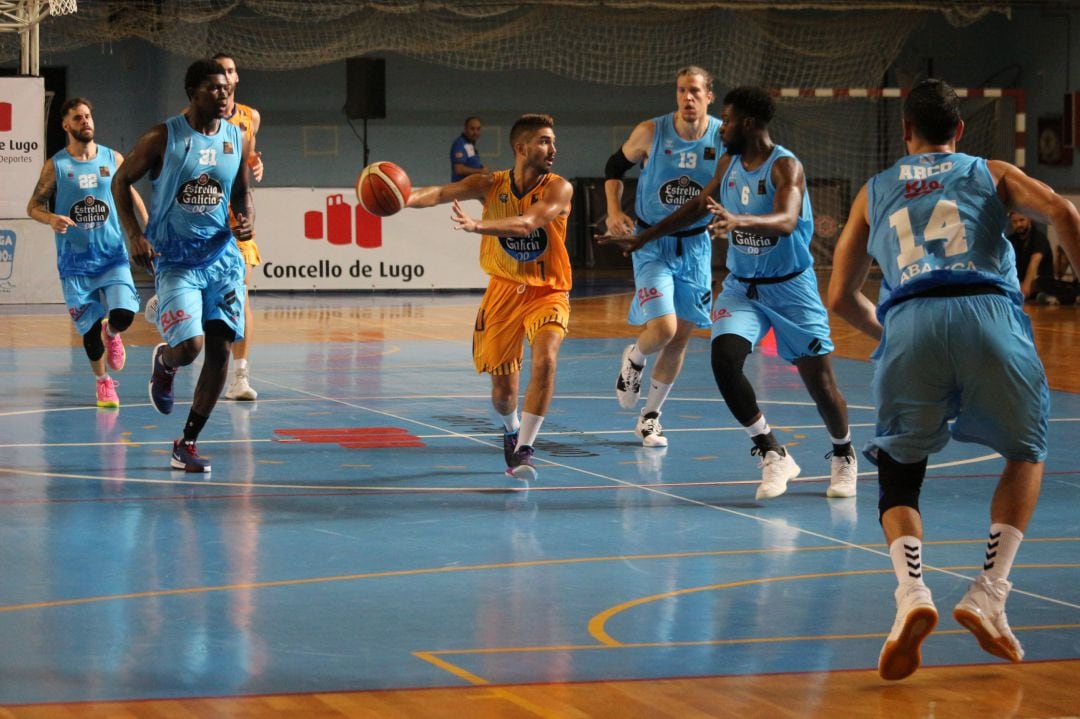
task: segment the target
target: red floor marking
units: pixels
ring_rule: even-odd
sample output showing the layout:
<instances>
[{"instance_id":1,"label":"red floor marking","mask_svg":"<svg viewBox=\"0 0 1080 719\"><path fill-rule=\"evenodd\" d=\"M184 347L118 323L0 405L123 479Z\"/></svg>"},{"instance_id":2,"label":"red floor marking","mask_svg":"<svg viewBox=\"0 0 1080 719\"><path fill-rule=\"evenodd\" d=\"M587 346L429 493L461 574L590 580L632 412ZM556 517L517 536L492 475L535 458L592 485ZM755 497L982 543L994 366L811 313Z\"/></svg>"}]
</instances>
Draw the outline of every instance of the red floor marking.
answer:
<instances>
[{"instance_id":1,"label":"red floor marking","mask_svg":"<svg viewBox=\"0 0 1080 719\"><path fill-rule=\"evenodd\" d=\"M425 447L424 443L416 436L404 428L396 427L360 427L358 428L315 428L293 429L275 429L274 433L284 438L277 441L288 442L315 443L335 443L344 448L355 449L365 449L411 447Z\"/></svg>"}]
</instances>

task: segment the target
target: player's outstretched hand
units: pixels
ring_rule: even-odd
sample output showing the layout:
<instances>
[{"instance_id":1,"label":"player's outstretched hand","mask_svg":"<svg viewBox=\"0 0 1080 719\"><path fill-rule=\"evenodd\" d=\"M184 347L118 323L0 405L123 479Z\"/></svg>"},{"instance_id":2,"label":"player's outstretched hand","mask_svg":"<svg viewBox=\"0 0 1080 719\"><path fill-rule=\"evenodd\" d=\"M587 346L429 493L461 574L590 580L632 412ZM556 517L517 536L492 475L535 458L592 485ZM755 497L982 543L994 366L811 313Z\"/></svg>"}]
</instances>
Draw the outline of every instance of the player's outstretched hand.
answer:
<instances>
[{"instance_id":1,"label":"player's outstretched hand","mask_svg":"<svg viewBox=\"0 0 1080 719\"><path fill-rule=\"evenodd\" d=\"M711 196L706 199L706 206L708 210L715 217L708 226L708 229L712 238L722 237L728 235L732 229L737 227L736 216L728 211Z\"/></svg>"},{"instance_id":2,"label":"player's outstretched hand","mask_svg":"<svg viewBox=\"0 0 1080 719\"><path fill-rule=\"evenodd\" d=\"M477 222L472 218L466 214L458 201L453 200L451 218L455 225L455 230L460 230L468 232L476 232Z\"/></svg>"},{"instance_id":3,"label":"player's outstretched hand","mask_svg":"<svg viewBox=\"0 0 1080 719\"><path fill-rule=\"evenodd\" d=\"M624 256L629 256L632 252L641 247L645 243L635 234L599 234L594 236L594 240L600 245L616 245L622 249Z\"/></svg>"}]
</instances>

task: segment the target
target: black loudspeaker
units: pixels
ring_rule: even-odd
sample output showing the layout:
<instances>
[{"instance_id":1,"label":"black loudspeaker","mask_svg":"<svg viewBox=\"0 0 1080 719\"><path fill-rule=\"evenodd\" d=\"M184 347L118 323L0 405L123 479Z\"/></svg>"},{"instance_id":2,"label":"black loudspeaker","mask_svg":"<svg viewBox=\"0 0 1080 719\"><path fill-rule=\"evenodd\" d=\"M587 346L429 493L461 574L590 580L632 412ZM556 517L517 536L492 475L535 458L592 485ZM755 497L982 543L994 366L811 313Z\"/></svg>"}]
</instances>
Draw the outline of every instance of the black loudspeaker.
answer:
<instances>
[{"instance_id":1,"label":"black loudspeaker","mask_svg":"<svg viewBox=\"0 0 1080 719\"><path fill-rule=\"evenodd\" d=\"M358 57L346 59L347 67L346 88L347 92L345 110L348 119L384 119L386 115L386 97L385 60L381 58Z\"/></svg>"}]
</instances>

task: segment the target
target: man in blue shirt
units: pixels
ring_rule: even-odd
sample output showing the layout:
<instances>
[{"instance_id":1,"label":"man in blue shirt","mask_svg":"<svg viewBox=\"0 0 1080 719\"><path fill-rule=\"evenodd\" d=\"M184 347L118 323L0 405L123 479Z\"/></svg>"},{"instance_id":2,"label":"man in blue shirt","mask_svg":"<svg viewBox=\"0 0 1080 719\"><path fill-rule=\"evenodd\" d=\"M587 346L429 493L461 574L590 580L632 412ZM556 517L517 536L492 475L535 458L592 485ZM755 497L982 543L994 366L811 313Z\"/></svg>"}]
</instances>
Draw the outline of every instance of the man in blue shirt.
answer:
<instances>
[{"instance_id":1,"label":"man in blue shirt","mask_svg":"<svg viewBox=\"0 0 1080 719\"><path fill-rule=\"evenodd\" d=\"M483 173L487 171L480 160L476 144L482 128L482 121L477 117L472 116L465 120L463 132L453 143L450 150L451 174L451 182L456 182L470 175Z\"/></svg>"}]
</instances>

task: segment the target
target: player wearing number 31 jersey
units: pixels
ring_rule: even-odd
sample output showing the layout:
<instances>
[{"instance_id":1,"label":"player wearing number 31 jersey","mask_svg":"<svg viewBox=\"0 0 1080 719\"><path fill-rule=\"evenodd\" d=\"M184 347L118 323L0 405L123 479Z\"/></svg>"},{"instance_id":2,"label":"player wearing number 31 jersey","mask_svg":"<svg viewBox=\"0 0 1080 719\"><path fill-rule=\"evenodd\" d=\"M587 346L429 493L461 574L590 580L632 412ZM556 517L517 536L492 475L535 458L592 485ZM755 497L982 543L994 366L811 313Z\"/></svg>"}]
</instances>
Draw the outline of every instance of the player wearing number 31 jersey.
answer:
<instances>
[{"instance_id":1,"label":"player wearing number 31 jersey","mask_svg":"<svg viewBox=\"0 0 1080 719\"><path fill-rule=\"evenodd\" d=\"M1005 616L1005 602L1012 585L1007 579L1039 494L1047 448L1049 398L1045 373L1034 344L1029 318L1023 313L1011 246L1004 235L1009 208L1053 224L1072 262L1080 261L1080 215L1072 204L1009 163L972 157L955 151L964 128L957 93L941 80L926 80L912 89L904 103L903 131L908 155L870 180L857 196L835 251L829 298L831 308L865 333L879 340L873 386L877 415L876 432L865 453L878 464L880 518L897 581L895 621L879 657L879 672L884 679L904 679L920 665L920 645L936 624L938 614L923 576L922 548L923 528L918 501L929 455L942 450L951 437L988 446L1004 457L1005 466L991 503L989 536L982 570L953 610L953 617L976 636L983 650L1016 663L1025 655ZM882 267L883 279L877 309L861 291L873 259Z\"/></svg>"}]
</instances>

